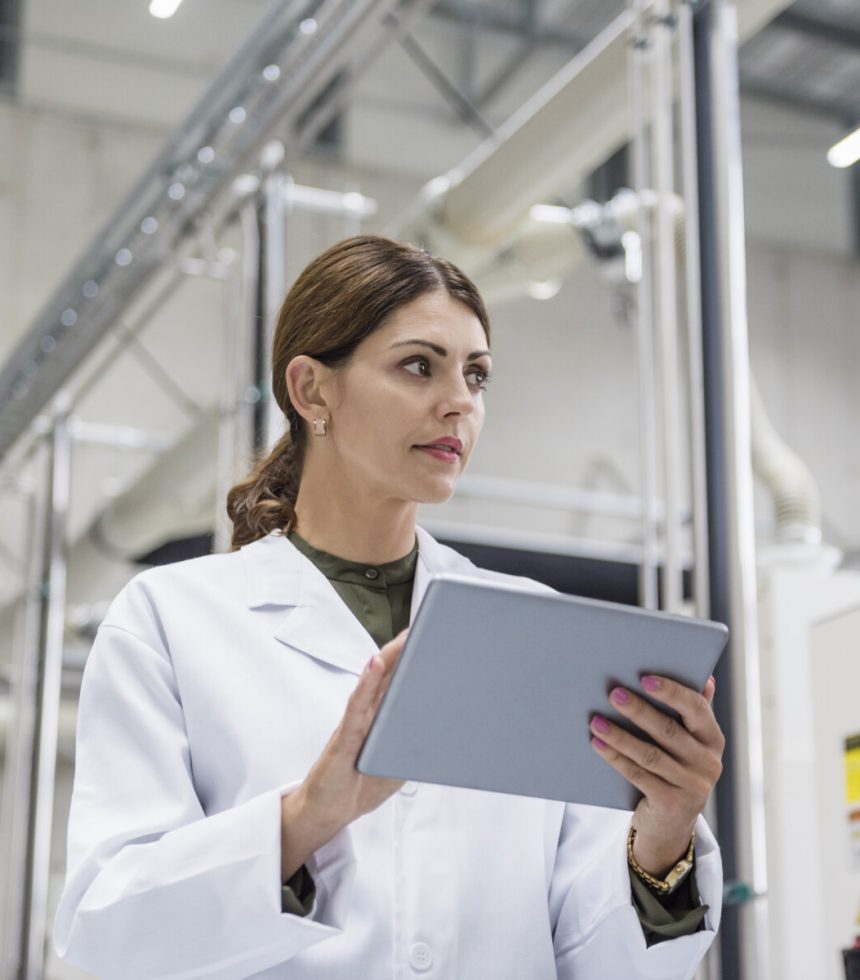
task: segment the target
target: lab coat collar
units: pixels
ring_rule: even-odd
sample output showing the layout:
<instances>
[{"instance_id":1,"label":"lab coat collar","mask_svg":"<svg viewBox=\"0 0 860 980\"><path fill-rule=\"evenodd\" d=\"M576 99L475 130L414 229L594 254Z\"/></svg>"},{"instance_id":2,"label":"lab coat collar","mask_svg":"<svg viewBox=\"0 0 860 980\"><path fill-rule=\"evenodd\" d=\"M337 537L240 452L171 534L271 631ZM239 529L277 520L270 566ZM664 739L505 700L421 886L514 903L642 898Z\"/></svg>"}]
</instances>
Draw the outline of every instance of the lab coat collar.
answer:
<instances>
[{"instance_id":1,"label":"lab coat collar","mask_svg":"<svg viewBox=\"0 0 860 980\"><path fill-rule=\"evenodd\" d=\"M273 637L285 645L338 668L360 674L370 657L379 650L376 643L340 598L324 575L281 534L271 534L242 548L240 553L244 564L248 606L253 609L287 607L287 615L278 621ZM416 528L419 550L416 566L410 617L412 621L433 573L444 569L445 562L442 547L423 528Z\"/></svg>"}]
</instances>

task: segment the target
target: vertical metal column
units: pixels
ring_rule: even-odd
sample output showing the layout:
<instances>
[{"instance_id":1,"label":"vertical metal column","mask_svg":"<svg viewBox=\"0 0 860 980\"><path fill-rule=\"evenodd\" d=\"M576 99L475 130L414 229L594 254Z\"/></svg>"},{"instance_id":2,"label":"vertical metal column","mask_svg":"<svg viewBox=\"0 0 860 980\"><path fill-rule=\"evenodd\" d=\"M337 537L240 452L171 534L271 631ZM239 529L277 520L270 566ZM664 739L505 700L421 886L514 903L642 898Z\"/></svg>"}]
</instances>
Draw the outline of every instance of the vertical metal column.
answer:
<instances>
[{"instance_id":1,"label":"vertical metal column","mask_svg":"<svg viewBox=\"0 0 860 980\"><path fill-rule=\"evenodd\" d=\"M50 446L49 490L39 560L41 574L38 601L38 641L22 675L18 753L19 790L23 797L17 801L18 816L24 806L29 816L25 839L21 840L19 824L16 844L25 856L22 879L10 883L21 891L20 915L9 915L9 923L15 919L18 934L10 936L7 957L14 971L3 975L21 980L43 980L47 931L48 899L59 708L60 704L67 566L66 533L71 473L72 439L69 429L69 406L67 398L62 394L55 399ZM27 747L31 750L30 763L20 755Z\"/></svg>"},{"instance_id":2,"label":"vertical metal column","mask_svg":"<svg viewBox=\"0 0 860 980\"><path fill-rule=\"evenodd\" d=\"M650 78L649 63L652 56L644 17L642 0L634 0L637 20L633 43L630 93L633 119L632 157L633 182L641 203L637 212L637 231L641 261L641 272L637 287L636 337L639 423L642 559L639 569L639 603L645 609L657 609L659 601L658 579L659 549L656 507L657 495L657 442L656 397L654 381L653 297L652 290L652 235L650 214L641 202L651 183L650 152L651 129L647 93Z\"/></svg>"},{"instance_id":3,"label":"vertical metal column","mask_svg":"<svg viewBox=\"0 0 860 980\"><path fill-rule=\"evenodd\" d=\"M50 446L43 441L35 449L34 467L38 474L28 505L27 524L30 549L27 560L20 635L16 645L10 688L10 700L15 708L7 739L2 790L2 813L3 851L8 875L2 884L4 892L4 915L0 947L0 978L20 978L23 959L22 937L25 917L26 892L23 886L28 879L28 855L30 832L30 796L35 762L38 686L44 589L44 556L47 527L45 517L49 496Z\"/></svg>"},{"instance_id":4,"label":"vertical metal column","mask_svg":"<svg viewBox=\"0 0 860 980\"><path fill-rule=\"evenodd\" d=\"M653 130L654 188L656 192L655 217L655 317L658 346L660 418L662 446L664 509L664 555L661 608L679 614L683 602L682 530L681 525L683 470L680 418L677 307L678 302L674 221L672 206L674 191L674 133L673 118L674 98L672 45L674 24L668 0L655 0L653 7L653 83L651 87Z\"/></svg>"},{"instance_id":5,"label":"vertical metal column","mask_svg":"<svg viewBox=\"0 0 860 980\"><path fill-rule=\"evenodd\" d=\"M224 357L222 367L222 394L219 408L218 455L214 526L213 551L223 553L230 550L232 536L232 526L226 514L226 498L238 475L244 476L254 450L253 408L260 398L255 371L255 349L257 341L257 322L260 268L260 232L255 201L249 200L242 205L239 215L242 240L240 271L228 281L229 296L228 317L224 325Z\"/></svg>"},{"instance_id":6,"label":"vertical metal column","mask_svg":"<svg viewBox=\"0 0 860 980\"><path fill-rule=\"evenodd\" d=\"M731 643L717 670L719 696L715 704L718 720L731 739L717 796L718 822L726 879L743 884L752 895L766 892L766 857L756 613L754 537L749 421L749 373L745 307L745 267L734 8L721 0L711 0L695 12L693 27L695 65L706 438L711 616L731 626ZM765 901L759 897L754 912L742 922L736 905L725 908L721 936L722 980L769 980Z\"/></svg>"},{"instance_id":7,"label":"vertical metal column","mask_svg":"<svg viewBox=\"0 0 860 980\"><path fill-rule=\"evenodd\" d=\"M716 0L712 41L714 77L714 152L719 165L717 175L719 244L723 263L719 274L722 297L727 424L727 475L729 482L730 597L734 639L730 652L732 660L733 733L738 771L736 813L738 820L738 854L742 880L750 884L754 898L741 922L742 966L744 976L758 980L770 980L768 955L766 833L762 719L758 635L754 505L751 445L750 375L746 291L745 237L741 157L737 23L734 3Z\"/></svg>"},{"instance_id":8,"label":"vertical metal column","mask_svg":"<svg viewBox=\"0 0 860 980\"><path fill-rule=\"evenodd\" d=\"M271 390L272 348L277 317L286 289L286 266L287 256L286 243L287 179L282 171L276 170L265 179L262 191L263 250L261 268L263 286L262 293L262 348L260 361L262 366L261 379L266 393L262 401L265 405L261 435L262 441L261 448L271 449L284 432L284 422L282 412L275 402Z\"/></svg>"},{"instance_id":9,"label":"vertical metal column","mask_svg":"<svg viewBox=\"0 0 860 980\"><path fill-rule=\"evenodd\" d=\"M696 139L695 71L693 43L693 16L690 3L684 1L678 10L680 129L682 161L684 209L684 252L688 381L687 393L690 415L691 473L695 615L701 618L710 618L708 548L708 528L702 333L702 301L699 238L700 234Z\"/></svg>"}]
</instances>

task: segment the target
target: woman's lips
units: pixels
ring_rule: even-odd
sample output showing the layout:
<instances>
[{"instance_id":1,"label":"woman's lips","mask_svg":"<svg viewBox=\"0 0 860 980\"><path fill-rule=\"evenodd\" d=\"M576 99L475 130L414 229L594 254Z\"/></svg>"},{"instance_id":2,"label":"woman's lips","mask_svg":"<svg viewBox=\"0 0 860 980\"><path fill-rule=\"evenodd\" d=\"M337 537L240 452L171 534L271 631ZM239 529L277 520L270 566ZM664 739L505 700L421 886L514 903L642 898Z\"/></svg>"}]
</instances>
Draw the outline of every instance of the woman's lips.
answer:
<instances>
[{"instance_id":1,"label":"woman's lips","mask_svg":"<svg viewBox=\"0 0 860 980\"><path fill-rule=\"evenodd\" d=\"M416 446L417 449L447 463L455 463L459 461L460 457L457 452L444 450L438 447L426 446Z\"/></svg>"}]
</instances>

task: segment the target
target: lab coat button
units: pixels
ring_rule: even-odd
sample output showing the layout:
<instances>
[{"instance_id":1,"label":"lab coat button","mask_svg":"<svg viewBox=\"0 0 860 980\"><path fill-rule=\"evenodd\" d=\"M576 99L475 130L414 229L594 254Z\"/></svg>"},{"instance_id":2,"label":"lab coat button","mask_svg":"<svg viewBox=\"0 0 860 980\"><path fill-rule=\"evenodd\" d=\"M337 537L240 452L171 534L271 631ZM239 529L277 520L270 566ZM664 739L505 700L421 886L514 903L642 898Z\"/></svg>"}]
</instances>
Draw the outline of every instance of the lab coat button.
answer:
<instances>
[{"instance_id":1,"label":"lab coat button","mask_svg":"<svg viewBox=\"0 0 860 980\"><path fill-rule=\"evenodd\" d=\"M400 792L402 795L411 796L415 794L418 787L418 783L411 781L407 781L401 788Z\"/></svg>"},{"instance_id":2,"label":"lab coat button","mask_svg":"<svg viewBox=\"0 0 860 980\"><path fill-rule=\"evenodd\" d=\"M417 942L410 948L410 963L414 970L422 972L428 970L432 964L432 952L429 946L423 942Z\"/></svg>"},{"instance_id":3,"label":"lab coat button","mask_svg":"<svg viewBox=\"0 0 860 980\"><path fill-rule=\"evenodd\" d=\"M375 568L369 568L364 572L367 579L374 580L379 577L379 571Z\"/></svg>"}]
</instances>

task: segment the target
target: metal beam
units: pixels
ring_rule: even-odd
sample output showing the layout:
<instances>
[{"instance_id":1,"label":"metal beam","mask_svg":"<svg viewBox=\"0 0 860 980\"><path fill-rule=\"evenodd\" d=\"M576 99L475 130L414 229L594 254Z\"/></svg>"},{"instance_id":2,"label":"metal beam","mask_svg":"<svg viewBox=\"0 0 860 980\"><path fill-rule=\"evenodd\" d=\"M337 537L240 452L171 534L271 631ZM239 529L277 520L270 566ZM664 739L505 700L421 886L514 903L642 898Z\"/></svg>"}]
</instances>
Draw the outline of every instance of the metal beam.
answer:
<instances>
[{"instance_id":1,"label":"metal beam","mask_svg":"<svg viewBox=\"0 0 860 980\"><path fill-rule=\"evenodd\" d=\"M774 25L802 34L806 37L849 48L856 51L860 51L860 30L846 24L840 24L828 19L822 19L794 9L789 9L782 13L773 21Z\"/></svg>"},{"instance_id":2,"label":"metal beam","mask_svg":"<svg viewBox=\"0 0 860 980\"><path fill-rule=\"evenodd\" d=\"M474 128L478 135L484 138L493 136L496 130L482 115L466 94L461 91L447 76L427 53L407 27L401 25L399 17L390 12L384 19L407 54L454 110L462 122Z\"/></svg>"},{"instance_id":3,"label":"metal beam","mask_svg":"<svg viewBox=\"0 0 860 980\"><path fill-rule=\"evenodd\" d=\"M591 39L580 32L559 26L536 28L533 32L524 26L522 17L515 11L510 11L484 4L456 2L458 0L439 0L432 9L433 15L462 25L476 23L479 29L525 38L531 43L542 46L556 46L573 53L582 49Z\"/></svg>"},{"instance_id":4,"label":"metal beam","mask_svg":"<svg viewBox=\"0 0 860 980\"><path fill-rule=\"evenodd\" d=\"M840 100L839 101L817 97L808 93L800 93L781 86L772 85L759 79L747 78L741 73L741 91L743 95L770 100L792 108L832 116L843 122L847 120L860 120L860 99L853 104Z\"/></svg>"}]
</instances>

